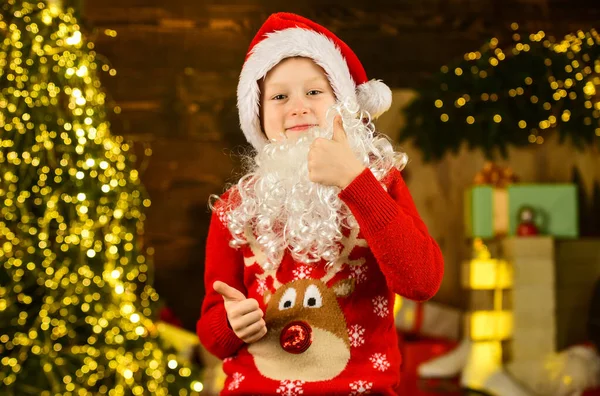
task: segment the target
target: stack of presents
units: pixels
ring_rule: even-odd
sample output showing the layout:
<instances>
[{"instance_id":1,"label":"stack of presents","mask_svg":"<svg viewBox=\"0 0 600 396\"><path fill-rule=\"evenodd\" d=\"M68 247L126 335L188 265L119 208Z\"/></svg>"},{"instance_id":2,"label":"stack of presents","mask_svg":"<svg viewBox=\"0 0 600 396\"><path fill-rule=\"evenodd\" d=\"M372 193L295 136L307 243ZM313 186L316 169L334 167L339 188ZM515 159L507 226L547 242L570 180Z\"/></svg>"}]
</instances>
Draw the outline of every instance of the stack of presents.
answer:
<instances>
[{"instance_id":1,"label":"stack of presents","mask_svg":"<svg viewBox=\"0 0 600 396\"><path fill-rule=\"evenodd\" d=\"M465 216L466 240L472 247L472 256L462 264L461 280L467 299L467 310L463 311L432 302L420 303L400 299L396 316L403 355L403 395L464 394L464 388L499 396L535 396L600 395L600 356L593 344L590 324L592 311L592 296L600 284L600 238L579 238L577 185L571 184L517 184L511 171L489 164L477 175L475 185L465 191Z\"/></svg>"}]
</instances>

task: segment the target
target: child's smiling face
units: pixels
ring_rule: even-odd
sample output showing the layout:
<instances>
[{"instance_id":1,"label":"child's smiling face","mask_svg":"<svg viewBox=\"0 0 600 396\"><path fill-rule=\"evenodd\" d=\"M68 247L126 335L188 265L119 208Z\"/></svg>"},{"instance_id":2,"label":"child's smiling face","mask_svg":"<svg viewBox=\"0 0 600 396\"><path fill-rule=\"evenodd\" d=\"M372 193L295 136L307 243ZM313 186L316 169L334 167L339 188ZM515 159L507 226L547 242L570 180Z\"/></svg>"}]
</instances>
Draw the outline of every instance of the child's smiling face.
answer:
<instances>
[{"instance_id":1,"label":"child's smiling face","mask_svg":"<svg viewBox=\"0 0 600 396\"><path fill-rule=\"evenodd\" d=\"M261 119L264 132L269 140L282 140L282 134L293 140L313 126L325 127L327 110L337 101L324 70L308 58L300 57L286 58L269 71L261 85Z\"/></svg>"}]
</instances>

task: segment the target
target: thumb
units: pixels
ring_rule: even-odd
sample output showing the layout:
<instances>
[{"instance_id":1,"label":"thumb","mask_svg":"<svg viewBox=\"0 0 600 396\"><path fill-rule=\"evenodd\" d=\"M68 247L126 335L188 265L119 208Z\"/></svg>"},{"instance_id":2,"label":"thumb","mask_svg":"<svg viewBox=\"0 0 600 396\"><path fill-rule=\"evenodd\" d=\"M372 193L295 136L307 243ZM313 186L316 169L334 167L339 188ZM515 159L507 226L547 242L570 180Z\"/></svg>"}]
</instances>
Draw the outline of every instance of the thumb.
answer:
<instances>
[{"instance_id":1,"label":"thumb","mask_svg":"<svg viewBox=\"0 0 600 396\"><path fill-rule=\"evenodd\" d=\"M213 289L224 298L225 302L229 302L242 301L246 299L246 296L238 290L230 286L223 282L219 281L215 281L213 284Z\"/></svg>"},{"instance_id":2,"label":"thumb","mask_svg":"<svg viewBox=\"0 0 600 396\"><path fill-rule=\"evenodd\" d=\"M346 142L347 140L347 136L345 131L343 127L342 119L340 115L336 115L334 119L333 126L333 133L332 140L338 142Z\"/></svg>"}]
</instances>

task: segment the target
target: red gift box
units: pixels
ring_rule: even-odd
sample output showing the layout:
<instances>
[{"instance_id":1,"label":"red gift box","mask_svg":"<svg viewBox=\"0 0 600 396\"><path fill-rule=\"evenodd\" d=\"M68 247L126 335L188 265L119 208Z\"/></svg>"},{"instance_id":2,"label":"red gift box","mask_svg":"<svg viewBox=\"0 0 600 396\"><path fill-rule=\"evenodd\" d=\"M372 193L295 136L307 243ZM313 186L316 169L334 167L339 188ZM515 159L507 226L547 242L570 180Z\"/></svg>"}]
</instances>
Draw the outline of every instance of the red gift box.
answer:
<instances>
[{"instance_id":1,"label":"red gift box","mask_svg":"<svg viewBox=\"0 0 600 396\"><path fill-rule=\"evenodd\" d=\"M419 337L418 338L399 335L399 340L402 357L401 378L399 394L415 396L439 396L440 392L448 396L457 396L461 395L458 378L450 379L420 379L417 372L419 365L432 359L443 355L450 351L457 346L457 341L452 341Z\"/></svg>"},{"instance_id":2,"label":"red gift box","mask_svg":"<svg viewBox=\"0 0 600 396\"><path fill-rule=\"evenodd\" d=\"M589 389L583 392L582 395L583 396L600 396L600 388L595 388L593 389Z\"/></svg>"}]
</instances>

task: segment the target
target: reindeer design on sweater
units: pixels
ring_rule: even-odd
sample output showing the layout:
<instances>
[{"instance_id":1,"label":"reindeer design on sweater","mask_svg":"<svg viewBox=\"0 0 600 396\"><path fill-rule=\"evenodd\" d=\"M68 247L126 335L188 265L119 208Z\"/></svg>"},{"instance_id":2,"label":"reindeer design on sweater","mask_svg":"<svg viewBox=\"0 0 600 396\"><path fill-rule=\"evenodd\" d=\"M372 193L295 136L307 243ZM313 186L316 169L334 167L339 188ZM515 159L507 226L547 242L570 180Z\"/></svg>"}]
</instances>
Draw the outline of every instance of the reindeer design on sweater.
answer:
<instances>
[{"instance_id":1,"label":"reindeer design on sweater","mask_svg":"<svg viewBox=\"0 0 600 396\"><path fill-rule=\"evenodd\" d=\"M323 381L334 378L344 370L350 358L350 345L346 320L337 299L347 297L354 291L355 280L351 278L338 280L329 286L330 281L343 269L344 265L359 266L364 265L364 259L349 260L350 253L355 246L366 246L366 241L357 238L359 230L353 230L348 237L343 240L343 247L339 259L327 269L326 274L319 279L298 279L283 285L277 280L276 271L266 271L256 276L260 279L272 277L275 293L265 292L264 297L267 306L264 318L268 331L265 337L248 347L248 351L253 357L257 368L265 377L277 380ZM263 257L254 241L249 242L257 260Z\"/></svg>"}]
</instances>

